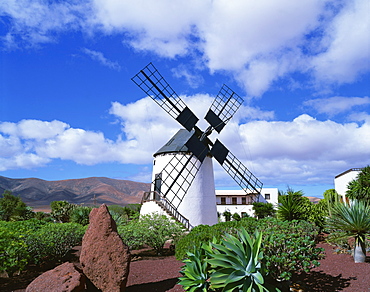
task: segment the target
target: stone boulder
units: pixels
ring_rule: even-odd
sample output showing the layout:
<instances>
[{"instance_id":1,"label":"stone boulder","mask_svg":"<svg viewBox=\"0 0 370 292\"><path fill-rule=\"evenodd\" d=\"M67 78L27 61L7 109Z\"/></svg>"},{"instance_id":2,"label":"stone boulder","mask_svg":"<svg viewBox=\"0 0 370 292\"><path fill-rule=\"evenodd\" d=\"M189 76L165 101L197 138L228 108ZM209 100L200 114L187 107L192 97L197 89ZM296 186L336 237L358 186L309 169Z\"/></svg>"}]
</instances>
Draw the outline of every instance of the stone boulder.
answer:
<instances>
[{"instance_id":1,"label":"stone boulder","mask_svg":"<svg viewBox=\"0 0 370 292\"><path fill-rule=\"evenodd\" d=\"M44 291L63 292L76 292L85 291L85 285L86 279L84 275L79 271L73 263L66 262L66 263L60 265L42 274L31 282L26 289L26 292L40 292Z\"/></svg>"},{"instance_id":2,"label":"stone boulder","mask_svg":"<svg viewBox=\"0 0 370 292\"><path fill-rule=\"evenodd\" d=\"M116 223L112 218L107 207L104 203L99 208L95 208L91 211L89 219L90 221L89 226L83 238L80 258L80 262L82 266L83 272L95 287L105 292L120 292L125 290L129 271L130 259L131 259L128 247L124 244L117 231Z\"/></svg>"}]
</instances>

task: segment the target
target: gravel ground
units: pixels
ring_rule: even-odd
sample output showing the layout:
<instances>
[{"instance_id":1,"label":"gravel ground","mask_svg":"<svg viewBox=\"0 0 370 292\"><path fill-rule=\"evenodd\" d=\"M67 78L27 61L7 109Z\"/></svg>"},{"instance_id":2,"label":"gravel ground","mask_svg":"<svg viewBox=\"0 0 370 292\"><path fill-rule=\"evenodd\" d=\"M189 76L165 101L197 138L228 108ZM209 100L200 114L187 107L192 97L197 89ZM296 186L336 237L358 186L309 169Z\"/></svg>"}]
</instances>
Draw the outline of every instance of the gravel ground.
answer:
<instances>
[{"instance_id":1,"label":"gravel ground","mask_svg":"<svg viewBox=\"0 0 370 292\"><path fill-rule=\"evenodd\" d=\"M294 281L300 283L303 290L296 290L294 291L315 292L332 292L336 291L353 292L370 292L370 258L368 255L366 263L354 263L352 256L347 254L335 254L332 247L325 243L321 243L317 246L325 248L326 258L320 261L321 265L307 274L299 275ZM126 292L159 292L170 291L175 292L184 291L181 286L177 285L178 279L181 275L179 271L183 263L179 261L172 255L157 257L147 250L141 251L133 251L134 259L131 263ZM45 266L43 269L35 267L30 270L10 279L0 278L0 292L6 292L15 291L19 292L24 291L28 284L44 270L47 270Z\"/></svg>"}]
</instances>

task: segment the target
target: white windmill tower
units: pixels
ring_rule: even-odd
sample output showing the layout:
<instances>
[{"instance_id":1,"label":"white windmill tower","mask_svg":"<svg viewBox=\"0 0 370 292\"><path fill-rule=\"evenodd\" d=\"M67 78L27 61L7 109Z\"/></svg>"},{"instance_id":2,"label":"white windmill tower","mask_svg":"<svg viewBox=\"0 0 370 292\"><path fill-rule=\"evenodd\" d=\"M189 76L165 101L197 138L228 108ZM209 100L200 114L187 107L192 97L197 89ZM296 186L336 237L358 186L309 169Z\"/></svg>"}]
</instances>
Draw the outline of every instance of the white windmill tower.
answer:
<instances>
[{"instance_id":1,"label":"white windmill tower","mask_svg":"<svg viewBox=\"0 0 370 292\"><path fill-rule=\"evenodd\" d=\"M216 199L212 158L216 159L224 169L238 184L252 200L258 200L263 185L218 139L213 143L208 137L214 129L219 133L244 101L234 92L224 84L204 118L210 125L204 132L196 126L198 119L169 85L151 62L142 70L131 79L161 107L184 127L177 132L165 145L154 154L153 177L151 191L144 195L141 214L145 214L163 210L189 228L202 224L212 225L217 223Z\"/></svg>"}]
</instances>

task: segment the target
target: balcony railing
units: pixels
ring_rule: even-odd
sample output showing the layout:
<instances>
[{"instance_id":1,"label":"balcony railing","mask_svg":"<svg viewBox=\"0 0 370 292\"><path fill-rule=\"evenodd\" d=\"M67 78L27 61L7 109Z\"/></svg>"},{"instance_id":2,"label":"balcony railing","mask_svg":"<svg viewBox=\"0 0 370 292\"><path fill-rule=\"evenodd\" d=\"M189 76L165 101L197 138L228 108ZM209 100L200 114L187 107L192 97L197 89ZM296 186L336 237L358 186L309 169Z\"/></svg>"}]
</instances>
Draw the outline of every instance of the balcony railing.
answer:
<instances>
[{"instance_id":1,"label":"balcony railing","mask_svg":"<svg viewBox=\"0 0 370 292\"><path fill-rule=\"evenodd\" d=\"M158 205L172 217L177 221L184 225L189 231L193 226L190 223L188 219L186 218L180 213L177 210L165 197L161 196L158 192L151 191L149 192L145 192L143 196L141 204L142 203L152 201L156 202Z\"/></svg>"}]
</instances>

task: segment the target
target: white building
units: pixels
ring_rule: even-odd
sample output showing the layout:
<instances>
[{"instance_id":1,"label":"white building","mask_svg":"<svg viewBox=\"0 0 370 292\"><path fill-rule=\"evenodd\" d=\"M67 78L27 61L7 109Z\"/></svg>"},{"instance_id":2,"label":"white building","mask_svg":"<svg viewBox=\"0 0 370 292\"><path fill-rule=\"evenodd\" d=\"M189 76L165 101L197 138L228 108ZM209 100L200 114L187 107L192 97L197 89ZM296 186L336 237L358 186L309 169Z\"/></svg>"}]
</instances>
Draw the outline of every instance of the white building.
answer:
<instances>
[{"instance_id":1,"label":"white building","mask_svg":"<svg viewBox=\"0 0 370 292\"><path fill-rule=\"evenodd\" d=\"M334 184L336 192L344 198L345 200L346 192L348 189L348 185L351 181L355 180L362 169L360 168L352 168L336 176L335 175Z\"/></svg>"},{"instance_id":2,"label":"white building","mask_svg":"<svg viewBox=\"0 0 370 292\"><path fill-rule=\"evenodd\" d=\"M225 211L229 211L231 214L238 213L242 218L246 213L250 216L254 216L253 206L253 202L263 202L272 203L276 207L278 203L278 188L263 188L261 191L261 195L258 196L254 195L246 196L244 190L216 190L216 196L217 212L222 215ZM223 216L220 216L221 220L225 220Z\"/></svg>"}]
</instances>

